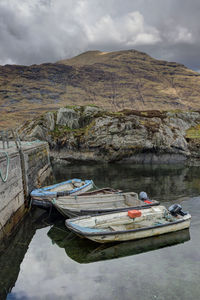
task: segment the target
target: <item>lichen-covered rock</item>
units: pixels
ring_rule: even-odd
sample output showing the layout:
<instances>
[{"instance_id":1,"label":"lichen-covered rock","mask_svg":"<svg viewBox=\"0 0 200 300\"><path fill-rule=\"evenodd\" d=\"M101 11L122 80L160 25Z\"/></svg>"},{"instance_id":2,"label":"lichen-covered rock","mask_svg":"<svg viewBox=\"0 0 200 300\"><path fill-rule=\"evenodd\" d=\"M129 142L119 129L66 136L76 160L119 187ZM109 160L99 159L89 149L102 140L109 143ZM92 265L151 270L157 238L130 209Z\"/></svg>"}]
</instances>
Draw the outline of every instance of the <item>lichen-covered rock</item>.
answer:
<instances>
[{"instance_id":1,"label":"lichen-covered rock","mask_svg":"<svg viewBox=\"0 0 200 300\"><path fill-rule=\"evenodd\" d=\"M79 122L80 114L75 111L74 109L66 108L61 108L58 110L56 124L59 125L61 125L69 127L70 129L74 129L79 128Z\"/></svg>"},{"instance_id":2,"label":"lichen-covered rock","mask_svg":"<svg viewBox=\"0 0 200 300\"><path fill-rule=\"evenodd\" d=\"M30 138L34 138L33 137L40 140L46 140L46 136L45 131L40 125L36 125L36 126L32 131L29 136Z\"/></svg>"},{"instance_id":3,"label":"lichen-covered rock","mask_svg":"<svg viewBox=\"0 0 200 300\"><path fill-rule=\"evenodd\" d=\"M48 141L53 154L51 154L57 158L69 161L105 161L109 162L116 161L130 161L136 163L158 163L180 162L200 158L200 113L196 112L169 112L163 113L154 111L150 112L125 111L118 113L112 113L86 106L88 107L64 108L60 109L57 113L57 121L53 131L49 130L53 127L51 119L53 115L49 115L32 124L32 130L30 135L30 126L27 137L36 137Z\"/></svg>"},{"instance_id":4,"label":"lichen-covered rock","mask_svg":"<svg viewBox=\"0 0 200 300\"><path fill-rule=\"evenodd\" d=\"M102 108L95 106L88 106L90 105L86 106L83 108L83 117L93 117L94 115L104 111Z\"/></svg>"},{"instance_id":5,"label":"lichen-covered rock","mask_svg":"<svg viewBox=\"0 0 200 300\"><path fill-rule=\"evenodd\" d=\"M46 122L46 127L51 131L53 131L55 128L55 123L54 114L51 112L49 112L45 114L44 117L44 118Z\"/></svg>"},{"instance_id":6,"label":"lichen-covered rock","mask_svg":"<svg viewBox=\"0 0 200 300\"><path fill-rule=\"evenodd\" d=\"M178 139L177 137L171 145L171 147L177 148L176 149L181 153L182 150L184 154L188 154L189 156L189 152L186 140L185 141L184 137L178 137Z\"/></svg>"}]
</instances>

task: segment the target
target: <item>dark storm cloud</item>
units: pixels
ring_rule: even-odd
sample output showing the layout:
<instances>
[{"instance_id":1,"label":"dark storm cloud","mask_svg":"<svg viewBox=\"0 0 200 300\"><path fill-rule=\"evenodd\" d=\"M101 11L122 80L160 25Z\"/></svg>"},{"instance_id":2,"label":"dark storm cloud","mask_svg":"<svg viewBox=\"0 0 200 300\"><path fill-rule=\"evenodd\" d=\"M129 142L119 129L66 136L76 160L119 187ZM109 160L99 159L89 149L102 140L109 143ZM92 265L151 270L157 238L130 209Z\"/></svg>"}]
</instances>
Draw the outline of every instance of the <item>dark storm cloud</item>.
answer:
<instances>
[{"instance_id":1,"label":"dark storm cloud","mask_svg":"<svg viewBox=\"0 0 200 300\"><path fill-rule=\"evenodd\" d=\"M156 58L179 62L195 69L200 69L199 55L200 51L200 24L199 20L200 12L200 2L195 0L119 0L7 0L0 0L0 64L10 63L27 64L40 63L50 61L55 61L73 56L84 51L97 49L104 51L110 51L126 49L135 49L144 51Z\"/></svg>"}]
</instances>

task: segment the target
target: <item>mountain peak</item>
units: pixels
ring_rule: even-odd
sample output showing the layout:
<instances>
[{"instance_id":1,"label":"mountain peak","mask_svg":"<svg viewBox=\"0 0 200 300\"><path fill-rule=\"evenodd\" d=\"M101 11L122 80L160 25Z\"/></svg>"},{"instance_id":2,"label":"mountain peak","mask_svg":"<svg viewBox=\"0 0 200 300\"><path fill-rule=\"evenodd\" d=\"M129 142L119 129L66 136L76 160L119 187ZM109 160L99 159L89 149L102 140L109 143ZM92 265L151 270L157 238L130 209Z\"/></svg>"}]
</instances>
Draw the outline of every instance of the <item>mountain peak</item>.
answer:
<instances>
[{"instance_id":1,"label":"mountain peak","mask_svg":"<svg viewBox=\"0 0 200 300\"><path fill-rule=\"evenodd\" d=\"M138 59L142 57L147 59L151 57L145 53L141 52L138 51L133 49L134 50L127 50L110 52L98 51L100 50L87 51L76 56L71 58L58 61L57 63L61 64L70 65L91 65L97 63L103 63L107 61L123 58L121 57L128 57Z\"/></svg>"}]
</instances>

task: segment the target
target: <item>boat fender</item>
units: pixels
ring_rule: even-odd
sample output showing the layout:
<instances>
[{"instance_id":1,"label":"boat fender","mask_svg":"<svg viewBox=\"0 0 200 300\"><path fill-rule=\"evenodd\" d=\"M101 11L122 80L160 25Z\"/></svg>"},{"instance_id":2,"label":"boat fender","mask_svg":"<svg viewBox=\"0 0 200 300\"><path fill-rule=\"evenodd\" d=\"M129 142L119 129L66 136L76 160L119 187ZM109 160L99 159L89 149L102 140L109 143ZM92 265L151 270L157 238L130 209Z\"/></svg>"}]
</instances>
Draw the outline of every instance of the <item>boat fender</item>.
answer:
<instances>
[{"instance_id":1,"label":"boat fender","mask_svg":"<svg viewBox=\"0 0 200 300\"><path fill-rule=\"evenodd\" d=\"M182 209L182 208L180 204L174 204L172 205L168 208L168 209L170 213L174 216L180 215L183 216L187 214L188 213L183 212Z\"/></svg>"},{"instance_id":2,"label":"boat fender","mask_svg":"<svg viewBox=\"0 0 200 300\"><path fill-rule=\"evenodd\" d=\"M141 211L137 210L130 210L129 212L128 210L128 215L130 218L134 218L139 217L142 215Z\"/></svg>"}]
</instances>

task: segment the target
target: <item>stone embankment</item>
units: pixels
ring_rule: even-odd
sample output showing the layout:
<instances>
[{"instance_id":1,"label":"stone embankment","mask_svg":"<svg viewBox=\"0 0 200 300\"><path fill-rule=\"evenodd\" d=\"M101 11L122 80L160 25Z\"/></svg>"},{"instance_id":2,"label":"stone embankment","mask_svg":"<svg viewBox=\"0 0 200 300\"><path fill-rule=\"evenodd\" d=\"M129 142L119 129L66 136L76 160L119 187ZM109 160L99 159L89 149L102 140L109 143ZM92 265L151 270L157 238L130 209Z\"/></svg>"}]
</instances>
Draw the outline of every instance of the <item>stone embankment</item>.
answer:
<instances>
[{"instance_id":1,"label":"stone embankment","mask_svg":"<svg viewBox=\"0 0 200 300\"><path fill-rule=\"evenodd\" d=\"M28 140L40 139L48 142L50 146L51 156L57 160L61 159L68 162L77 161L120 162L118 161L137 163L174 163L183 162L191 164L198 163L200 156L200 112L164 111L143 111L125 110L114 114L94 106L75 106L61 108L55 112L50 112L30 122L26 122L21 128L21 138Z\"/></svg>"},{"instance_id":2,"label":"stone embankment","mask_svg":"<svg viewBox=\"0 0 200 300\"><path fill-rule=\"evenodd\" d=\"M16 148L14 142L10 143L10 147L4 150L0 140L0 170L1 174L0 179L0 241L4 236L8 236L18 224L27 211L27 202L29 193L35 188L40 186L48 176L50 176L52 171L49 158L49 145L45 142L35 142L31 143L21 142L21 145L19 149ZM1 253L1 246L0 251Z\"/></svg>"}]
</instances>

